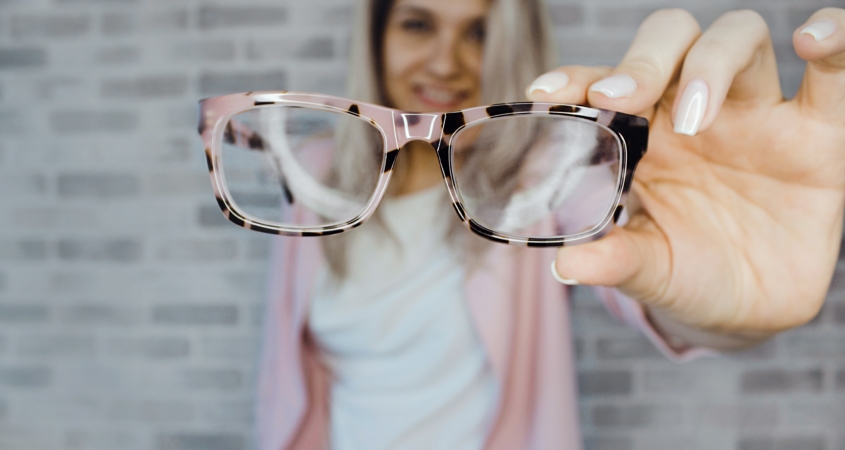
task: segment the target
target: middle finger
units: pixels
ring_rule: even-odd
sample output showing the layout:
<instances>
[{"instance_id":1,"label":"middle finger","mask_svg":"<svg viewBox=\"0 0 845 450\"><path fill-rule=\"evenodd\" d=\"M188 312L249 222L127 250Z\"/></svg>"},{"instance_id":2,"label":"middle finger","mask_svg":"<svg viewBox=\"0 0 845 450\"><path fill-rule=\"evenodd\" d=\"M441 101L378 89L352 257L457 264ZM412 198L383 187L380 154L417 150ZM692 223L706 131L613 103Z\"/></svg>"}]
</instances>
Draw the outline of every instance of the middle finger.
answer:
<instances>
[{"instance_id":1,"label":"middle finger","mask_svg":"<svg viewBox=\"0 0 845 450\"><path fill-rule=\"evenodd\" d=\"M773 47L770 39L767 25L760 15L750 10L729 12L718 19L701 37L688 52L681 75L679 87L683 93L676 98L672 114L676 132L691 135L708 128L714 121L727 97L741 102L770 103L782 101L782 97Z\"/></svg>"}]
</instances>

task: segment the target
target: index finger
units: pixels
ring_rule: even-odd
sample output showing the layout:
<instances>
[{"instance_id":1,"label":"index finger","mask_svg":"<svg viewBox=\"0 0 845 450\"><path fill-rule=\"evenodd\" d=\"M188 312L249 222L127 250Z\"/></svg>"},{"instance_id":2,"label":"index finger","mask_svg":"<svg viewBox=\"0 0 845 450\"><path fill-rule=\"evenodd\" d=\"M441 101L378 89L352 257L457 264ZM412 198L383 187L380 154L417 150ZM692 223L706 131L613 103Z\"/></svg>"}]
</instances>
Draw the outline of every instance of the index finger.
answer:
<instances>
[{"instance_id":1,"label":"index finger","mask_svg":"<svg viewBox=\"0 0 845 450\"><path fill-rule=\"evenodd\" d=\"M641 25L631 46L622 61L610 76L593 84L590 88L588 99L590 104L598 107L633 114L641 114L645 111L649 111L660 101L669 85L676 77L687 53L701 34L700 26L689 12L679 9L664 9L651 14Z\"/></svg>"}]
</instances>

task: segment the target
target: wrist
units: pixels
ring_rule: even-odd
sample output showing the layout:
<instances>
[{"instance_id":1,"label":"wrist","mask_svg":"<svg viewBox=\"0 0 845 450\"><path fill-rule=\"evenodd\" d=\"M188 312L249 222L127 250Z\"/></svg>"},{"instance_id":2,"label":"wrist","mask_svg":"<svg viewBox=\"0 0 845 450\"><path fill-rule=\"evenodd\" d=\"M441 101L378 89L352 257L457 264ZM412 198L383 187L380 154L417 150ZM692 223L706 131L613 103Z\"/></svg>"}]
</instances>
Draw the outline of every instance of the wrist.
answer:
<instances>
[{"instance_id":1,"label":"wrist","mask_svg":"<svg viewBox=\"0 0 845 450\"><path fill-rule=\"evenodd\" d=\"M682 352L694 347L703 347L726 352L742 350L759 344L772 337L774 333L751 332L745 333L726 333L698 328L684 323L673 317L663 309L646 305L644 308L645 316L657 333L661 335L669 346L674 350Z\"/></svg>"}]
</instances>

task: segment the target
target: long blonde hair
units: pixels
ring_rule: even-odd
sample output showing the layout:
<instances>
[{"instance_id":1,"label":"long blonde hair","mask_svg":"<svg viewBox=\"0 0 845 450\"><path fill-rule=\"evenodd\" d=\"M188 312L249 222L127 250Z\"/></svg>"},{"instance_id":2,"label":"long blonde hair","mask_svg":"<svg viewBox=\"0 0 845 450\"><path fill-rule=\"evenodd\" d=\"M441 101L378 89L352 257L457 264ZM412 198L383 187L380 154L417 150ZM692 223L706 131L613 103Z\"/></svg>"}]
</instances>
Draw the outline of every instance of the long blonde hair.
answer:
<instances>
[{"instance_id":1,"label":"long blonde hair","mask_svg":"<svg viewBox=\"0 0 845 450\"><path fill-rule=\"evenodd\" d=\"M491 5L487 19L481 78L481 103L486 104L526 101L524 90L538 76L555 67L557 59L557 53L547 12L542 0L491 0ZM347 96L353 99L378 104L387 104L382 79L383 70L382 49L388 16L395 0L361 0L357 8L350 51L350 61L347 83ZM323 248L329 267L336 276L341 277L346 274L346 233L323 238ZM479 241L475 240L469 247L478 251ZM371 220L381 223L378 213ZM397 158L397 166L402 165L403 158ZM401 173L401 167L396 167L394 173ZM452 231L451 237L462 235Z\"/></svg>"}]
</instances>

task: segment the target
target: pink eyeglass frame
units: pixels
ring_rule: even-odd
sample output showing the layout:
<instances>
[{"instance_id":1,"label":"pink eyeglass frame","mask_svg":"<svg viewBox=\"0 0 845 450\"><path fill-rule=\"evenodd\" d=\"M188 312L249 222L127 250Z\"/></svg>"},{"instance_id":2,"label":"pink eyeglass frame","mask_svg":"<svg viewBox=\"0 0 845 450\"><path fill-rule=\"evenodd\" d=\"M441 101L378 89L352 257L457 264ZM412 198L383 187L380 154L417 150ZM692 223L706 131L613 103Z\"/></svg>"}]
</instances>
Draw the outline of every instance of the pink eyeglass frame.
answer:
<instances>
[{"instance_id":1,"label":"pink eyeglass frame","mask_svg":"<svg viewBox=\"0 0 845 450\"><path fill-rule=\"evenodd\" d=\"M361 225L373 214L384 195L399 151L408 142L419 139L429 142L435 149L450 198L460 219L470 230L487 239L506 244L534 247L565 246L598 240L610 231L622 213L631 185L635 168L646 152L648 139L648 120L642 117L611 111L575 105L528 102L504 103L442 113L414 113L327 95L282 91L237 93L204 99L199 102L199 133L203 141L206 159L216 200L225 217L238 226L264 233L289 236L325 236L344 232ZM615 200L616 205L597 226L585 233L570 236L538 237L515 236L493 230L477 222L466 213L453 179L452 156L452 138L462 129L488 119L518 115L553 116L567 116L595 122L612 131L620 145L620 167ZM235 204L220 173L220 160L224 141L255 150L263 150L263 139L259 134L245 127L232 126L231 116L265 105L280 105L309 108L348 114L369 122L381 133L384 144L384 156L376 190L362 213L349 221L325 227L289 227L256 219L240 211Z\"/></svg>"}]
</instances>

